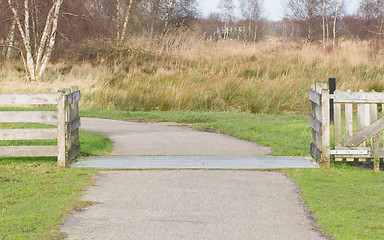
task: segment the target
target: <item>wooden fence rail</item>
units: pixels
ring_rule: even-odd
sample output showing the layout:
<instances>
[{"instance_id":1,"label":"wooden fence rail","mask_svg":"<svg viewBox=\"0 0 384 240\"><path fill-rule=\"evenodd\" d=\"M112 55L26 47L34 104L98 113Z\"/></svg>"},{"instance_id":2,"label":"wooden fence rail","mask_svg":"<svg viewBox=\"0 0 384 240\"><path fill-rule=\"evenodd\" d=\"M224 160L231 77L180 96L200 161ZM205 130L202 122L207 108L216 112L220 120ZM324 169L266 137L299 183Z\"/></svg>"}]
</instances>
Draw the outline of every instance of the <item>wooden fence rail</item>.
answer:
<instances>
[{"instance_id":1,"label":"wooden fence rail","mask_svg":"<svg viewBox=\"0 0 384 240\"><path fill-rule=\"evenodd\" d=\"M47 129L0 129L0 140L29 140L52 139L57 139L57 145L45 146L0 146L0 157L27 157L50 156L58 156L58 166L64 167L80 153L79 132L80 122L80 118L78 114L78 103L80 99L80 92L76 86L71 88L62 90L55 94L0 94L0 105L10 105L14 106L21 105L57 105L57 111L0 111L0 122L9 122L14 123L18 122L29 123L33 122L40 123L48 123L57 122L57 128Z\"/></svg>"},{"instance_id":2,"label":"wooden fence rail","mask_svg":"<svg viewBox=\"0 0 384 240\"><path fill-rule=\"evenodd\" d=\"M312 131L311 154L323 167L329 167L329 158L334 155L335 161L365 161L374 159L374 170L379 172L380 158L384 158L384 148L380 146L379 138L384 129L384 93L374 92L363 92L361 89L358 93L349 91L343 92L336 90L334 94L330 94L326 84L322 83L317 83L310 88L309 95L312 106L312 110L310 118L310 124ZM330 100L333 100L334 108L334 144L330 149L330 123L329 118ZM380 107L383 111L382 118L378 119L378 110ZM358 123L354 124L355 120Z\"/></svg>"}]
</instances>

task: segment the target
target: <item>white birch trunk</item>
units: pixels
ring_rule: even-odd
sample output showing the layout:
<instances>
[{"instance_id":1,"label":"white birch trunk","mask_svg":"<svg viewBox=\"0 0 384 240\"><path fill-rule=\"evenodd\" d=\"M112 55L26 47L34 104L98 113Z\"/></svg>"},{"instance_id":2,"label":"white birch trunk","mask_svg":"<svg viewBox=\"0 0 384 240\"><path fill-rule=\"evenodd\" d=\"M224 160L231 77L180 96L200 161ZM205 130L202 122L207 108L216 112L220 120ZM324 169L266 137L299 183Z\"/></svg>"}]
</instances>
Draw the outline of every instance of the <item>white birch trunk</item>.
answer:
<instances>
[{"instance_id":1,"label":"white birch trunk","mask_svg":"<svg viewBox=\"0 0 384 240\"><path fill-rule=\"evenodd\" d=\"M52 25L50 37L47 48L46 49L41 66L42 67L38 66L40 69L38 73L38 78L41 79L45 71L49 60L50 60L55 43L56 37L57 28L58 22L58 18L61 5L63 1L64 0L56 0L56 2L54 4L56 5L52 22Z\"/></svg>"},{"instance_id":2,"label":"white birch trunk","mask_svg":"<svg viewBox=\"0 0 384 240\"><path fill-rule=\"evenodd\" d=\"M14 44L15 36L16 22L17 21L13 20L6 39L5 44L6 45L3 49L3 50L2 54L6 61L7 61L10 59L12 51L12 48Z\"/></svg>"},{"instance_id":3,"label":"white birch trunk","mask_svg":"<svg viewBox=\"0 0 384 240\"><path fill-rule=\"evenodd\" d=\"M120 6L121 8L120 0L116 0L116 40L120 40Z\"/></svg>"},{"instance_id":4,"label":"white birch trunk","mask_svg":"<svg viewBox=\"0 0 384 240\"><path fill-rule=\"evenodd\" d=\"M176 0L168 0L168 4L167 9L166 17L163 31L162 36L164 36L167 30L168 25L170 17L172 14L173 8L175 1Z\"/></svg>"},{"instance_id":5,"label":"white birch trunk","mask_svg":"<svg viewBox=\"0 0 384 240\"><path fill-rule=\"evenodd\" d=\"M326 0L323 0L322 18L322 30L323 34L322 38L323 36L322 42L323 40L323 46L324 50L326 48L326 44L325 42L326 36L325 21L325 13L326 9L325 11L326 3L325 5Z\"/></svg>"},{"instance_id":6,"label":"white birch trunk","mask_svg":"<svg viewBox=\"0 0 384 240\"><path fill-rule=\"evenodd\" d=\"M37 65L39 66L41 63L45 49L47 44L48 38L52 28L52 22L53 12L55 8L55 5L53 5L50 10L47 16L47 19L45 27L41 38L39 47L37 51L36 64Z\"/></svg>"},{"instance_id":7,"label":"white birch trunk","mask_svg":"<svg viewBox=\"0 0 384 240\"><path fill-rule=\"evenodd\" d=\"M35 43L39 42L39 48L34 50L35 52L32 51L31 42L30 31L31 31L29 23L30 21L30 15L29 0L24 0L24 29L22 24L17 11L13 6L11 0L7 0L10 8L13 13L15 21L21 36L26 53L26 59L25 63L27 70L28 79L34 81L41 79L45 71L51 56L55 42L58 20L59 13L63 0L54 0L52 7L49 12L47 18L44 30L41 39L37 39L38 34L34 35L34 41Z\"/></svg>"},{"instance_id":8,"label":"white birch trunk","mask_svg":"<svg viewBox=\"0 0 384 240\"><path fill-rule=\"evenodd\" d=\"M337 0L335 11L335 14L333 26L333 40L332 42L333 52L335 51L336 39L336 26L338 14L338 7L339 9L340 0Z\"/></svg>"},{"instance_id":9,"label":"white birch trunk","mask_svg":"<svg viewBox=\"0 0 384 240\"><path fill-rule=\"evenodd\" d=\"M130 12L133 2L133 0L130 0L130 2L126 12L124 21L123 26L123 28L120 38L121 41L124 41L126 37L126 31L128 24L129 20Z\"/></svg>"}]
</instances>

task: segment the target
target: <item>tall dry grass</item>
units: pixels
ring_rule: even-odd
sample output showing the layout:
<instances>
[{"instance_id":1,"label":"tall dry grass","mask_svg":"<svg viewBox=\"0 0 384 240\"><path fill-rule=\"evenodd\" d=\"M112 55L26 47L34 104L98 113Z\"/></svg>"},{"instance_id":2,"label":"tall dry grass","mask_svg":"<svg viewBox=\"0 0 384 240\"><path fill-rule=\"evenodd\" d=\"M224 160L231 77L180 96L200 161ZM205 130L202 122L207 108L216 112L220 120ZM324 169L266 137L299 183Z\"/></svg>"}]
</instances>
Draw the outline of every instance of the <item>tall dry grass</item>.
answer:
<instances>
[{"instance_id":1,"label":"tall dry grass","mask_svg":"<svg viewBox=\"0 0 384 240\"><path fill-rule=\"evenodd\" d=\"M384 91L384 56L369 50L369 43L347 40L341 41L335 53L330 52L318 45L274 39L254 44L247 44L235 41L217 42L204 41L201 37L185 32L168 35L163 40L138 37L129 41L127 47L106 51L98 55L97 59L73 62L61 62L50 65L45 81L29 83L25 81L20 63L3 64L0 73L0 92L52 92L71 85L78 85L83 93L82 107L111 108L127 110L157 110L168 111L172 110L213 111L240 111L258 113L309 112L308 91L311 84L318 81L326 81L330 77L336 77L339 90L350 89L354 91L361 89L368 90Z\"/></svg>"}]
</instances>

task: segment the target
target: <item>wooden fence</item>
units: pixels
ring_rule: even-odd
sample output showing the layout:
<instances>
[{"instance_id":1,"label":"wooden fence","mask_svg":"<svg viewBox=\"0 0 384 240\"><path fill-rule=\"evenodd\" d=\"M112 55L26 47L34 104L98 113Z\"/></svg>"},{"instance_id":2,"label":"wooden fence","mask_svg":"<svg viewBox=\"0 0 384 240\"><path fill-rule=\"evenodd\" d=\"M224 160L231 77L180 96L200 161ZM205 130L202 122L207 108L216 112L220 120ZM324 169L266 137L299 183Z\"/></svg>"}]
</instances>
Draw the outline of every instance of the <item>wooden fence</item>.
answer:
<instances>
[{"instance_id":1,"label":"wooden fence","mask_svg":"<svg viewBox=\"0 0 384 240\"><path fill-rule=\"evenodd\" d=\"M384 129L384 117L378 118L378 109L382 110L384 115L384 93L373 92L364 92L361 90L357 92L346 91L346 92L335 91L334 94L330 94L326 84L322 83L317 83L310 88L309 95L312 106L312 110L310 118L310 123L312 131L311 154L323 167L329 167L330 156L334 156L335 161L368 161L374 160L374 170L379 172L380 158L384 158L384 149L380 145L379 137ZM330 100L332 100L334 108L334 136L332 148L330 148Z\"/></svg>"},{"instance_id":2,"label":"wooden fence","mask_svg":"<svg viewBox=\"0 0 384 240\"><path fill-rule=\"evenodd\" d=\"M58 166L64 167L80 153L79 132L80 122L80 118L78 114L78 103L80 99L80 91L75 87L62 90L57 93L47 94L0 94L0 105L10 105L14 106L21 105L57 105L57 111L0 111L0 122L9 122L13 123L20 122L29 123L33 122L40 123L50 123L57 122L57 128L31 129L0 129L0 140L26 140L49 139L57 139L57 145L43 146L0 146L0 157L25 157L58 156Z\"/></svg>"}]
</instances>

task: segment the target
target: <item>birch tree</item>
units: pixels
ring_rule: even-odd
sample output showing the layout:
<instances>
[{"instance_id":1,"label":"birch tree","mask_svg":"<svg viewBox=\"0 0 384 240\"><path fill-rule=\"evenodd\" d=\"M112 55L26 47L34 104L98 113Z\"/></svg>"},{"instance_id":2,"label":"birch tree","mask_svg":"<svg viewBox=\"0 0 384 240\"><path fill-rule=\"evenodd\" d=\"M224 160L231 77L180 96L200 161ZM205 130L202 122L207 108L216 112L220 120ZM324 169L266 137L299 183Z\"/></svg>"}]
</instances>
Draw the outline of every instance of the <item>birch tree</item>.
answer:
<instances>
[{"instance_id":1,"label":"birch tree","mask_svg":"<svg viewBox=\"0 0 384 240\"><path fill-rule=\"evenodd\" d=\"M316 19L319 14L319 0L289 0L287 4L287 14L286 12L287 17L291 18L291 19L303 21L306 26L307 38L308 41L312 41L314 24L314 20Z\"/></svg>"},{"instance_id":2,"label":"birch tree","mask_svg":"<svg viewBox=\"0 0 384 240\"><path fill-rule=\"evenodd\" d=\"M232 0L221 0L218 7L221 11L222 18L224 22L224 30L225 28L224 36L224 40L228 40L227 39L229 36L229 25L232 20L233 20L234 12L234 5Z\"/></svg>"},{"instance_id":3,"label":"birch tree","mask_svg":"<svg viewBox=\"0 0 384 240\"><path fill-rule=\"evenodd\" d=\"M152 0L150 1L151 17L150 32L150 36L152 36L153 38L156 21L156 17L157 18L159 11L160 13L160 9L162 1L163 0Z\"/></svg>"},{"instance_id":4,"label":"birch tree","mask_svg":"<svg viewBox=\"0 0 384 240\"><path fill-rule=\"evenodd\" d=\"M262 3L258 0L241 0L240 2L240 6L242 14L244 19L248 19L248 26L249 40L251 40L255 43L257 39L258 23L259 19L260 21L261 13L261 7Z\"/></svg>"},{"instance_id":5,"label":"birch tree","mask_svg":"<svg viewBox=\"0 0 384 240\"><path fill-rule=\"evenodd\" d=\"M5 43L3 47L2 56L6 61L9 61L10 58L12 53L12 49L14 46L15 38L16 22L13 20L12 22L6 38Z\"/></svg>"},{"instance_id":6,"label":"birch tree","mask_svg":"<svg viewBox=\"0 0 384 240\"><path fill-rule=\"evenodd\" d=\"M362 0L359 7L359 12L361 17L365 20L364 27L368 33L375 34L373 35L379 36L383 36L384 34L384 0Z\"/></svg>"},{"instance_id":7,"label":"birch tree","mask_svg":"<svg viewBox=\"0 0 384 240\"><path fill-rule=\"evenodd\" d=\"M336 2L335 11L333 27L333 36L332 47L333 51L335 51L336 39L336 27L338 16L340 4L340 0L337 0Z\"/></svg>"},{"instance_id":8,"label":"birch tree","mask_svg":"<svg viewBox=\"0 0 384 240\"><path fill-rule=\"evenodd\" d=\"M133 0L129 0L129 2L125 3L125 4L120 1L122 0L116 0L116 40L121 42L125 40L126 39L126 35L128 24L130 18L130 14L132 6L134 2ZM121 21L122 19L123 17L123 21Z\"/></svg>"},{"instance_id":9,"label":"birch tree","mask_svg":"<svg viewBox=\"0 0 384 240\"><path fill-rule=\"evenodd\" d=\"M163 30L162 36L164 36L167 30L167 29L171 15L172 15L174 8L174 7L176 0L168 0L167 6L167 10L166 17Z\"/></svg>"},{"instance_id":10,"label":"birch tree","mask_svg":"<svg viewBox=\"0 0 384 240\"><path fill-rule=\"evenodd\" d=\"M8 4L13 14L14 20L19 31L25 51L26 61L26 65L28 80L33 81L41 79L47 67L47 65L51 57L53 49L55 44L60 8L62 4L63 0L53 0L52 5L47 15L44 28L40 36L38 33L36 25L30 25L31 21L37 23L36 17L38 16L37 5L31 6L30 1L26 0L19 5L20 1L14 0L8 0ZM36 7L35 12L32 9ZM37 4L34 0L33 4ZM31 32L33 33L31 37Z\"/></svg>"}]
</instances>

